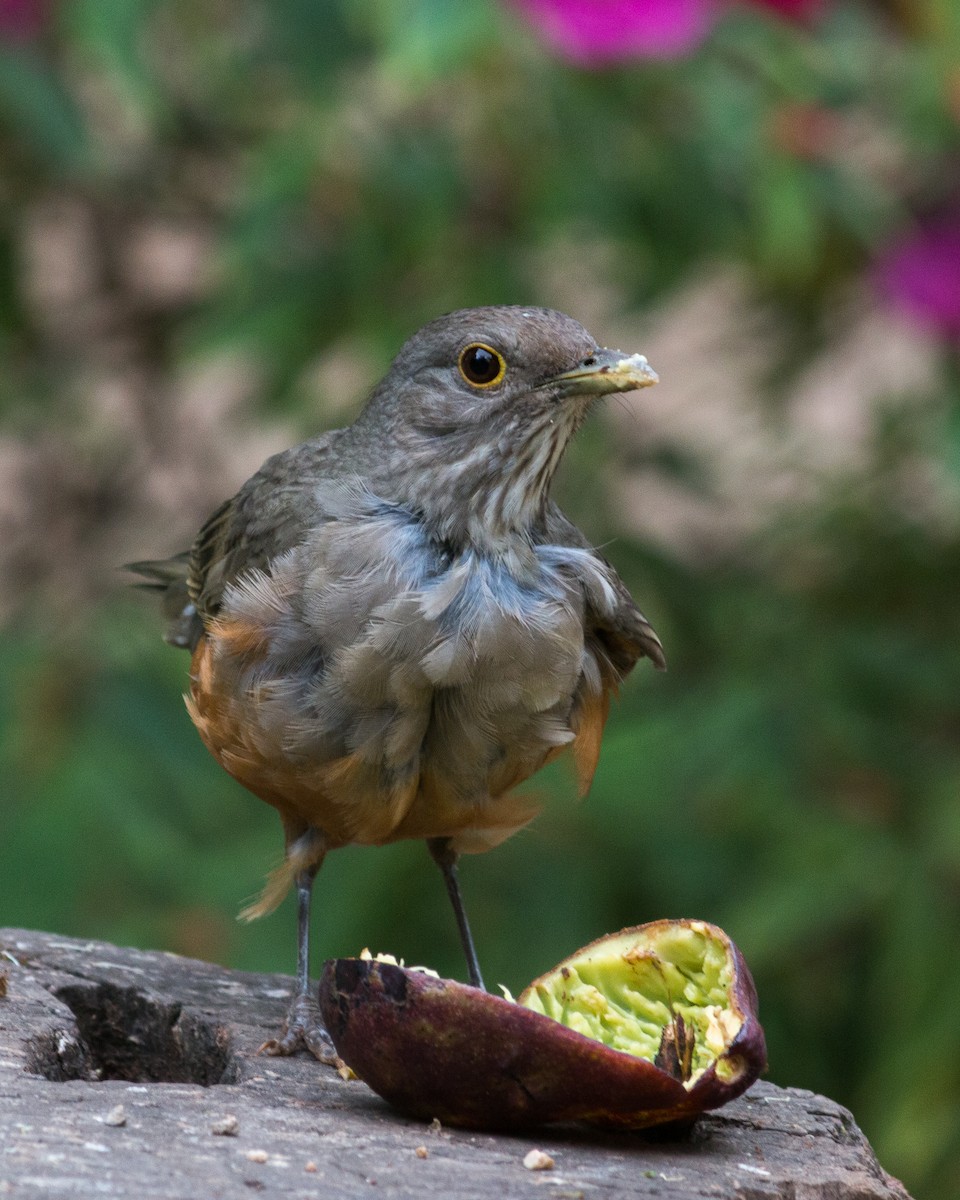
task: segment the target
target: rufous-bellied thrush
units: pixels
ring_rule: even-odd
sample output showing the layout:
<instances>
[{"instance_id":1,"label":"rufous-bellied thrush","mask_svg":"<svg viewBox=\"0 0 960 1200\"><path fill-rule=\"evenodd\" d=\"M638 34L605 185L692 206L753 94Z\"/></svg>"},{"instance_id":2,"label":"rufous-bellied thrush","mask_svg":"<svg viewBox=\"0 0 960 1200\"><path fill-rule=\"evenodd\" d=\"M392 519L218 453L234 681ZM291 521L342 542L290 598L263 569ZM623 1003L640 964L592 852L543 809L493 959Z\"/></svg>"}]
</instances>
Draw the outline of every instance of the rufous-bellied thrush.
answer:
<instances>
[{"instance_id":1,"label":"rufous-bellied thrush","mask_svg":"<svg viewBox=\"0 0 960 1200\"><path fill-rule=\"evenodd\" d=\"M514 788L568 746L584 792L592 781L611 694L641 656L663 667L661 643L615 571L549 499L551 481L565 449L599 395L652 385L658 379L643 357L602 348L576 320L543 308L489 307L454 312L429 323L406 342L354 423L274 456L208 519L187 554L132 566L161 592L173 621L168 640L193 652L187 707L204 743L227 772L280 813L286 840L285 858L245 917L268 913L295 883L299 920L297 991L283 1033L266 1049L288 1054L303 1044L325 1060L333 1052L309 995L308 940L311 884L328 851L350 844L379 845L406 838L423 838L441 869L456 915L472 985L483 984L456 877L458 855L490 849L531 821L537 806Z\"/></svg>"}]
</instances>

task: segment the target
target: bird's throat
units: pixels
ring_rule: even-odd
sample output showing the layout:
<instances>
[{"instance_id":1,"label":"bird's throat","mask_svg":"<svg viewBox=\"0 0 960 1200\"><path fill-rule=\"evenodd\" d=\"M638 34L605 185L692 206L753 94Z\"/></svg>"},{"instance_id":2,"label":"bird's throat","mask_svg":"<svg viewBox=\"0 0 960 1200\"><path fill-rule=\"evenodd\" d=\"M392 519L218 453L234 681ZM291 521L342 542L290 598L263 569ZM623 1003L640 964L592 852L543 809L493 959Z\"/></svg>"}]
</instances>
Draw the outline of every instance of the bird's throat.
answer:
<instances>
[{"instance_id":1,"label":"bird's throat","mask_svg":"<svg viewBox=\"0 0 960 1200\"><path fill-rule=\"evenodd\" d=\"M535 426L513 427L498 435L491 427L488 436L458 445L434 445L427 470L422 463L410 470L409 496L397 498L412 505L438 539L455 546L470 545L484 552L500 553L542 522L552 480L565 451L584 414L571 406L559 404L551 413L543 415Z\"/></svg>"}]
</instances>

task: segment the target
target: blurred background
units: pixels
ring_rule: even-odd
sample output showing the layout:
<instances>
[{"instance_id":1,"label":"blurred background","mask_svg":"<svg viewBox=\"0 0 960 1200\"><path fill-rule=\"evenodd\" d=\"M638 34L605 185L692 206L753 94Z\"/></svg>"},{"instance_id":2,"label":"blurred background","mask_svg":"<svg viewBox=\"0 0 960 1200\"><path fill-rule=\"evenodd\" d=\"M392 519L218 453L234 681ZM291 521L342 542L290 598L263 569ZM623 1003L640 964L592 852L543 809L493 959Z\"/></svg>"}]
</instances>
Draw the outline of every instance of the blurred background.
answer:
<instances>
[{"instance_id":1,"label":"blurred background","mask_svg":"<svg viewBox=\"0 0 960 1200\"><path fill-rule=\"evenodd\" d=\"M586 940L661 915L702 917L721 924L740 944L757 977L774 1082L817 1089L850 1106L888 1169L930 1200L960 1195L960 143L960 6L952 0L465 0L0 0L0 922L177 951L251 969L293 971L293 906L248 927L234 917L282 854L279 821L208 758L181 705L189 659L163 643L156 604L127 588L118 564L186 549L204 517L273 451L351 418L405 336L441 311L481 303L541 303L571 312L607 344L645 352L663 379L657 390L611 400L569 453L558 490L564 506L621 570L667 647L669 674L638 667L611 719L592 795L580 805L562 768L533 780L548 809L532 828L461 871L487 980L517 989ZM373 947L461 976L464 970L440 878L419 843L332 855L315 888L315 958Z\"/></svg>"}]
</instances>

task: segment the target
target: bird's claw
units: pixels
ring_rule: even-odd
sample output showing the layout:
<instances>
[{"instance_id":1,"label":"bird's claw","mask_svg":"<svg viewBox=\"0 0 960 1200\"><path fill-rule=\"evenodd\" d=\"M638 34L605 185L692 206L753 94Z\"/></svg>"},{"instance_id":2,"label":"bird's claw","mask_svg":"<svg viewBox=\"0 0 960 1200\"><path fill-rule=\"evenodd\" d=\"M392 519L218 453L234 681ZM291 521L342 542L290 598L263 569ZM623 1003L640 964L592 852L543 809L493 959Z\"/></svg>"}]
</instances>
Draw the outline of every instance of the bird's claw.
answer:
<instances>
[{"instance_id":1,"label":"bird's claw","mask_svg":"<svg viewBox=\"0 0 960 1200\"><path fill-rule=\"evenodd\" d=\"M307 1050L320 1062L340 1069L343 1064L323 1023L315 1002L307 995L297 995L293 1002L279 1037L268 1039L258 1048L257 1053L272 1056L290 1056L302 1049Z\"/></svg>"}]
</instances>

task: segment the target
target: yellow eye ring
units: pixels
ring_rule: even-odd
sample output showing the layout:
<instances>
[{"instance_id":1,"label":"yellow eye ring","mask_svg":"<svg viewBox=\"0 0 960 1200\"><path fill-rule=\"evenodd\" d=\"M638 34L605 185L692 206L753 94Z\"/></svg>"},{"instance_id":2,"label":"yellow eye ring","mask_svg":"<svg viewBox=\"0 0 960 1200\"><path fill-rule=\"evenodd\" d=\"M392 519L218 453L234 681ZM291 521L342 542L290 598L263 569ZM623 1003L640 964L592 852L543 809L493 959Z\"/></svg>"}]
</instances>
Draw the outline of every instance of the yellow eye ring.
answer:
<instances>
[{"instance_id":1,"label":"yellow eye ring","mask_svg":"<svg viewBox=\"0 0 960 1200\"><path fill-rule=\"evenodd\" d=\"M471 343L461 351L458 360L458 367L462 376L474 388L491 388L500 383L505 375L507 364L502 355L492 347L484 343Z\"/></svg>"}]
</instances>

